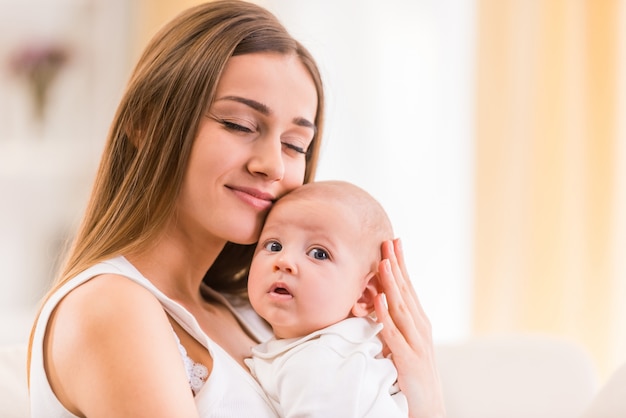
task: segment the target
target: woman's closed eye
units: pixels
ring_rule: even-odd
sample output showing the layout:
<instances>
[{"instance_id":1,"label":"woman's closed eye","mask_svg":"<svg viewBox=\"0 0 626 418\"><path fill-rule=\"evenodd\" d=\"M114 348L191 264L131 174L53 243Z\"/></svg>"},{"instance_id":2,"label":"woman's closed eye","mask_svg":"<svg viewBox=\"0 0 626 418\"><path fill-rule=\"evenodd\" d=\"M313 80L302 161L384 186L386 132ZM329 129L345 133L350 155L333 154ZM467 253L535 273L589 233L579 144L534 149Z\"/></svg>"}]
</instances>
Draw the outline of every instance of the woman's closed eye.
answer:
<instances>
[{"instance_id":1,"label":"woman's closed eye","mask_svg":"<svg viewBox=\"0 0 626 418\"><path fill-rule=\"evenodd\" d=\"M233 131L245 133L250 133L254 132L254 129L250 128L239 123L234 122L229 120L225 120L223 119L218 121L227 129Z\"/></svg>"},{"instance_id":2,"label":"woman's closed eye","mask_svg":"<svg viewBox=\"0 0 626 418\"><path fill-rule=\"evenodd\" d=\"M231 119L220 118L215 116L211 117L228 130L235 133L246 134L252 134L258 131L258 128L252 124L246 121L242 121ZM281 140L281 143L286 152L294 153L300 155L307 155L309 146L306 144L311 142L309 141L305 141L298 137L288 138Z\"/></svg>"},{"instance_id":3,"label":"woman's closed eye","mask_svg":"<svg viewBox=\"0 0 626 418\"><path fill-rule=\"evenodd\" d=\"M295 130L291 132L285 134L281 137L281 141L283 146L287 150L298 154L307 155L313 141L313 137L308 130L303 128L304 129Z\"/></svg>"},{"instance_id":4,"label":"woman's closed eye","mask_svg":"<svg viewBox=\"0 0 626 418\"><path fill-rule=\"evenodd\" d=\"M295 153L306 155L308 152L308 150L307 150L302 147L292 143L286 142L282 142L283 146L287 148L289 150L297 152Z\"/></svg>"}]
</instances>

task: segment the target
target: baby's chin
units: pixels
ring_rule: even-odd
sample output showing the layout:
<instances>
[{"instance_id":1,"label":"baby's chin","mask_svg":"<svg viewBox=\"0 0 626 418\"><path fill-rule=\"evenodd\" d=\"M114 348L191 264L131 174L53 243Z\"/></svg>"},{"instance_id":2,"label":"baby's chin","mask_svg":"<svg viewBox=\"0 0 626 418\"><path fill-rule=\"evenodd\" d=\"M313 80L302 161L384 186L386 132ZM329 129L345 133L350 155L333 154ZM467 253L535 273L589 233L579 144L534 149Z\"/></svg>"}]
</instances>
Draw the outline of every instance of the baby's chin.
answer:
<instances>
[{"instance_id":1,"label":"baby's chin","mask_svg":"<svg viewBox=\"0 0 626 418\"><path fill-rule=\"evenodd\" d=\"M314 332L332 325L332 324L324 326L322 324L318 327L305 328L296 326L292 327L283 327L273 326L274 333L277 338L282 339L288 339L301 338L306 336Z\"/></svg>"},{"instance_id":2,"label":"baby's chin","mask_svg":"<svg viewBox=\"0 0 626 418\"><path fill-rule=\"evenodd\" d=\"M308 335L303 330L296 327L289 327L273 325L272 327L275 335L277 339L286 339L299 338Z\"/></svg>"}]
</instances>

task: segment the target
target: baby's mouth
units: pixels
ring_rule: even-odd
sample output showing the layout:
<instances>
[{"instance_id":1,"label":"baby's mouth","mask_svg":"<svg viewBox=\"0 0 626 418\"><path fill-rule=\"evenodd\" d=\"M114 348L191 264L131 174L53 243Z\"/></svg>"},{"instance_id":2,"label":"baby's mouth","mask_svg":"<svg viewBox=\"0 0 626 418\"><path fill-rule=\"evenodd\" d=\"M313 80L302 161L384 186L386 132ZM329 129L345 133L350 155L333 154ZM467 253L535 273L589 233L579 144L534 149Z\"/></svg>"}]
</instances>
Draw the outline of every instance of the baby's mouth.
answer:
<instances>
[{"instance_id":1,"label":"baby's mouth","mask_svg":"<svg viewBox=\"0 0 626 418\"><path fill-rule=\"evenodd\" d=\"M270 288L270 293L272 294L284 296L293 296L291 292L287 286L285 284L281 283L277 283Z\"/></svg>"}]
</instances>

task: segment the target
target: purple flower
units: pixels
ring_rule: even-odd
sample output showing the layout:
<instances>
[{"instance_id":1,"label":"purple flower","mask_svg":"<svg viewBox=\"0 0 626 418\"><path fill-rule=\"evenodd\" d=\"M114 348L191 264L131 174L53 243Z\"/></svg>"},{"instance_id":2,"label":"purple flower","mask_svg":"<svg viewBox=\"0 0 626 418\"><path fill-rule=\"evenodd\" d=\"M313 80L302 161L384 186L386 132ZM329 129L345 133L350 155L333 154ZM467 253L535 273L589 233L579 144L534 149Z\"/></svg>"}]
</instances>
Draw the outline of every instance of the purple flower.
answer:
<instances>
[{"instance_id":1,"label":"purple flower","mask_svg":"<svg viewBox=\"0 0 626 418\"><path fill-rule=\"evenodd\" d=\"M17 50L10 58L9 64L12 73L19 77L24 78L28 85L34 101L34 110L36 118L39 120L43 119L49 89L62 67L66 64L70 57L69 50L60 44L48 43L43 42L29 44Z\"/></svg>"}]
</instances>

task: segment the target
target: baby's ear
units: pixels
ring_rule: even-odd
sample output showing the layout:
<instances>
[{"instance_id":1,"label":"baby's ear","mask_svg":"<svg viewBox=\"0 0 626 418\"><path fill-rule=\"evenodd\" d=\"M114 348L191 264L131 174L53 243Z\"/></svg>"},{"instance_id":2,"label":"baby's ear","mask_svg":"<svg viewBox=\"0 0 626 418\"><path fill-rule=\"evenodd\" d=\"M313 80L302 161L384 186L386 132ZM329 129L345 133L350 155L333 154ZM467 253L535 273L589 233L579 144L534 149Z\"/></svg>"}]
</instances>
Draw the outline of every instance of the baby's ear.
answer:
<instances>
[{"instance_id":1,"label":"baby's ear","mask_svg":"<svg viewBox=\"0 0 626 418\"><path fill-rule=\"evenodd\" d=\"M377 272L370 272L366 279L366 284L359 298L355 303L351 311L355 317L366 317L374 311L374 300L379 291L379 282Z\"/></svg>"}]
</instances>

